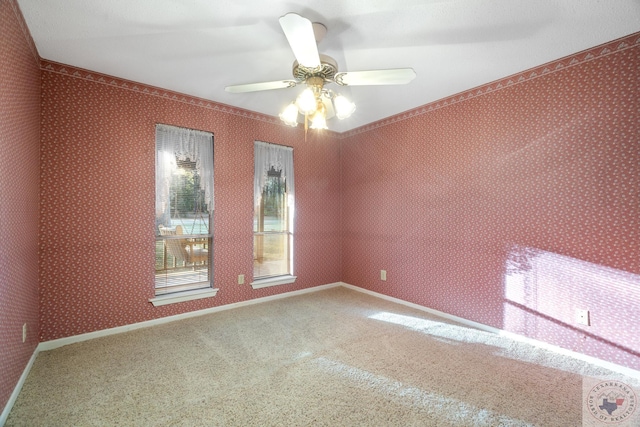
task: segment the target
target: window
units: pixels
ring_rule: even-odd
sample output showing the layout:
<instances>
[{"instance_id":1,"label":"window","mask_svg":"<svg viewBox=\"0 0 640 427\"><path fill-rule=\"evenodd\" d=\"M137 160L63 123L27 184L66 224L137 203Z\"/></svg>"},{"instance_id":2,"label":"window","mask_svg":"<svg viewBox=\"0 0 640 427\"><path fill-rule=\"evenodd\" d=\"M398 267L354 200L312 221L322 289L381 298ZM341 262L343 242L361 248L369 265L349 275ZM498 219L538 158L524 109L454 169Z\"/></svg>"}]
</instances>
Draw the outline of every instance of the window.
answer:
<instances>
[{"instance_id":1,"label":"window","mask_svg":"<svg viewBox=\"0 0 640 427\"><path fill-rule=\"evenodd\" d=\"M254 242L254 256L253 287L258 288L294 282L293 269L293 239L294 193L293 148L256 141L254 147L254 161L255 165L254 186L254 220L253 224Z\"/></svg>"},{"instance_id":2,"label":"window","mask_svg":"<svg viewBox=\"0 0 640 427\"><path fill-rule=\"evenodd\" d=\"M195 298L214 295L194 291L212 289L213 210L213 137L211 133L157 124L156 129L156 222L155 233L156 237L155 254L155 295L160 296L179 293L183 296L187 293Z\"/></svg>"}]
</instances>

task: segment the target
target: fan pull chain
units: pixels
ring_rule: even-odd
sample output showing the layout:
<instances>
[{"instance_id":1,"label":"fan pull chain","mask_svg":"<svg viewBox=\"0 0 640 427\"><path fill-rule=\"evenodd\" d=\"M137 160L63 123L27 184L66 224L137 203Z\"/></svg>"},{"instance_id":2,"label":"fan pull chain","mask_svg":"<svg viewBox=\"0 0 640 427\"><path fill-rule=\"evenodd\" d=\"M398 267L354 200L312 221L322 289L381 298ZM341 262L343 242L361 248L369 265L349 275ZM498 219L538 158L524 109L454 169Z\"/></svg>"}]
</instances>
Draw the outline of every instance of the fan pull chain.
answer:
<instances>
[{"instance_id":1,"label":"fan pull chain","mask_svg":"<svg viewBox=\"0 0 640 427\"><path fill-rule=\"evenodd\" d=\"M305 114L305 124L304 122L305 128L305 143L307 142L307 138L308 124L308 114Z\"/></svg>"}]
</instances>

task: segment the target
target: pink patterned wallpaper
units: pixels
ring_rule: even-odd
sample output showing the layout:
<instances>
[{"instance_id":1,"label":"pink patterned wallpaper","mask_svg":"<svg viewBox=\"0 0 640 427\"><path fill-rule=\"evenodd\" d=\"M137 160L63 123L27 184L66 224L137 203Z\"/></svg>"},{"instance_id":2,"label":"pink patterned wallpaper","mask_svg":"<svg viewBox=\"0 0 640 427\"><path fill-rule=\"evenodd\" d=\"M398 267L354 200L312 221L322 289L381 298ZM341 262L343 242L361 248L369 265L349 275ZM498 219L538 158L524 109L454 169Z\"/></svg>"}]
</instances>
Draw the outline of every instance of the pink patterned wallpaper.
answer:
<instances>
[{"instance_id":1,"label":"pink patterned wallpaper","mask_svg":"<svg viewBox=\"0 0 640 427\"><path fill-rule=\"evenodd\" d=\"M40 107L40 71L38 55L28 30L17 5L14 0L0 0L0 225L0 411L4 408L19 378L38 344L38 223L39 153ZM22 343L22 325L27 323L27 341Z\"/></svg>"},{"instance_id":2,"label":"pink patterned wallpaper","mask_svg":"<svg viewBox=\"0 0 640 427\"><path fill-rule=\"evenodd\" d=\"M5 404L38 341L54 339L333 282L340 280L640 370L639 315L640 292L639 189L639 97L640 38L638 34L340 135L330 133L304 141L302 130L281 126L275 118L42 60L41 64L15 0L0 0L0 19L3 35L0 45L0 174L1 217L7 226L0 228L0 408ZM215 298L154 308L147 300L153 296L153 219L154 123L164 123L211 131L215 136L215 183L216 187L215 284L221 290ZM248 285L235 285L237 274L252 275L252 156L254 139L294 146L297 184L296 284L253 291ZM591 327L575 324L575 307L591 310ZM21 343L21 326L25 321L32 332L26 344ZM388 282L379 282L379 269L388 270Z\"/></svg>"},{"instance_id":3,"label":"pink patterned wallpaper","mask_svg":"<svg viewBox=\"0 0 640 427\"><path fill-rule=\"evenodd\" d=\"M339 281L340 277L340 195L340 146L335 134L311 135L305 143L302 127L294 129L281 125L278 119L42 60L42 126L40 216L40 340L45 341ZM154 294L154 255L155 123L163 123L214 132L215 196L216 200L214 250L215 287L220 289L216 297L154 308L148 301ZM294 147L297 213L294 262L297 279L295 284L255 290L248 285L237 285L237 274L252 278L253 143L255 139Z\"/></svg>"},{"instance_id":4,"label":"pink patterned wallpaper","mask_svg":"<svg viewBox=\"0 0 640 427\"><path fill-rule=\"evenodd\" d=\"M350 132L342 142L343 206L342 281L636 369L640 367L640 33L625 38ZM592 326L578 325L575 320L575 309L590 309ZM379 280L380 269L387 269L388 281Z\"/></svg>"}]
</instances>

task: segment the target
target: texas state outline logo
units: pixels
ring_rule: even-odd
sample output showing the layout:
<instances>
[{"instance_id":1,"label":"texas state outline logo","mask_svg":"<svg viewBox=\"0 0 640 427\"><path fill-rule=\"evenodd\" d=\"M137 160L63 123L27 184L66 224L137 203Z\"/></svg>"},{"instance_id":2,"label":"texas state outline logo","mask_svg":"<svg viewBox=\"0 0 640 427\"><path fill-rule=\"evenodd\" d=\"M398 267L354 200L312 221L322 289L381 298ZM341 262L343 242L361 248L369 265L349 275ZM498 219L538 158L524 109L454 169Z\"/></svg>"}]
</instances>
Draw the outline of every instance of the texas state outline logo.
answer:
<instances>
[{"instance_id":1,"label":"texas state outline logo","mask_svg":"<svg viewBox=\"0 0 640 427\"><path fill-rule=\"evenodd\" d=\"M623 382L615 380L604 380L596 383L587 393L585 401L586 409L592 417L591 422L584 422L583 425L594 426L603 425L636 426L637 419L634 415L638 405L637 395L632 387Z\"/></svg>"}]
</instances>

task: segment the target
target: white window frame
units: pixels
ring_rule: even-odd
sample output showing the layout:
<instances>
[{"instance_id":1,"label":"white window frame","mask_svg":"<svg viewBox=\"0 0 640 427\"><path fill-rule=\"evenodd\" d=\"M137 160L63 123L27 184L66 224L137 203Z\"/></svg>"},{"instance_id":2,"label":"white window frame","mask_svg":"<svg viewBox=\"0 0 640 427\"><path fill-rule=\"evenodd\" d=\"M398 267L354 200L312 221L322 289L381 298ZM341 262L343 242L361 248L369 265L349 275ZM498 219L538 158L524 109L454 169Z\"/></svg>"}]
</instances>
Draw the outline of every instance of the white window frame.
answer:
<instances>
[{"instance_id":1,"label":"white window frame","mask_svg":"<svg viewBox=\"0 0 640 427\"><path fill-rule=\"evenodd\" d=\"M255 140L254 147L254 209L260 209L263 189L267 178L268 172L272 168L281 173L281 179L285 179L287 187L287 202L288 213L287 218L288 222L287 226L289 258L289 273L284 275L260 277L254 277L250 285L255 289L294 283L297 278L294 274L294 244L295 190L293 147L284 146ZM253 230L254 236L254 246L256 230Z\"/></svg>"},{"instance_id":2,"label":"white window frame","mask_svg":"<svg viewBox=\"0 0 640 427\"><path fill-rule=\"evenodd\" d=\"M213 288L213 238L214 234L213 159L213 133L160 124L156 124L156 222L155 233L157 241L190 242L184 257L185 268L191 262L195 271L197 266L206 265L206 279L202 280L199 276L195 281L184 284L176 284L166 287L158 287L158 269L154 281L155 297L148 300L156 306L216 296L218 289ZM200 187L209 212L207 220L208 233L188 235L189 232L198 233L173 224L173 220L167 218L171 203L169 197L170 173L177 167L176 160L181 161L190 160L200 176ZM200 260L190 261L202 245L199 241L206 238L206 252L200 251ZM182 233L181 237L175 236Z\"/></svg>"}]
</instances>

